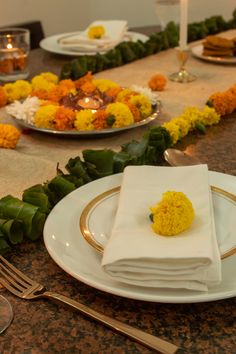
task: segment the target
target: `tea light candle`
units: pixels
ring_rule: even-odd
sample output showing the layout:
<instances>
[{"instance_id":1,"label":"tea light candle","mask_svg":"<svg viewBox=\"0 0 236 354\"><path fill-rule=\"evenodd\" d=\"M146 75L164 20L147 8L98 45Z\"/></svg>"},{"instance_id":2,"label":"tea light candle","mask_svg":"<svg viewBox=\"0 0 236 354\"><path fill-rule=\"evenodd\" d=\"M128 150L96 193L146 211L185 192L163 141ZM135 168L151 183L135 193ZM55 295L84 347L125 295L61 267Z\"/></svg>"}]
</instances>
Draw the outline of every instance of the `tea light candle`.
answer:
<instances>
[{"instance_id":1,"label":"tea light candle","mask_svg":"<svg viewBox=\"0 0 236 354\"><path fill-rule=\"evenodd\" d=\"M28 62L28 57L30 41L30 35L29 31L25 29L15 28L0 29L0 81L6 82L9 81L14 81L18 79L25 79L28 75L28 68L27 70Z\"/></svg>"},{"instance_id":2,"label":"tea light candle","mask_svg":"<svg viewBox=\"0 0 236 354\"><path fill-rule=\"evenodd\" d=\"M92 109L96 110L97 109L101 106L101 101L94 97L84 97L80 99L77 102L77 104L83 108L88 109Z\"/></svg>"},{"instance_id":3,"label":"tea light candle","mask_svg":"<svg viewBox=\"0 0 236 354\"><path fill-rule=\"evenodd\" d=\"M179 46L181 50L186 50L187 46L187 42L188 26L188 0L180 0L180 27L179 42Z\"/></svg>"}]
</instances>

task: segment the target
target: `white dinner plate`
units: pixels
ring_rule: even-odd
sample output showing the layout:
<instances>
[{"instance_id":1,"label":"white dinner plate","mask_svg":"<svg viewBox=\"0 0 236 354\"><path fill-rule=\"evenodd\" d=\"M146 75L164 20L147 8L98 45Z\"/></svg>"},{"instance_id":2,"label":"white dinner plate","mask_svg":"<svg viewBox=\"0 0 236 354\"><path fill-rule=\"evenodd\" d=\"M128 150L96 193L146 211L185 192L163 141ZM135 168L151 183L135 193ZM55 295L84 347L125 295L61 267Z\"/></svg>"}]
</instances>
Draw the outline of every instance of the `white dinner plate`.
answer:
<instances>
[{"instance_id":1,"label":"white dinner plate","mask_svg":"<svg viewBox=\"0 0 236 354\"><path fill-rule=\"evenodd\" d=\"M203 52L203 45L201 44L194 46L191 48L192 54L196 57L204 60L207 61L220 64L236 64L236 56L234 57L222 57L206 56L202 54Z\"/></svg>"},{"instance_id":2,"label":"white dinner plate","mask_svg":"<svg viewBox=\"0 0 236 354\"><path fill-rule=\"evenodd\" d=\"M48 37L47 37L40 41L40 47L45 50L53 53L72 56L89 55L94 55L98 52L94 51L94 52L90 50L89 51L83 50L79 51L75 51L70 49L66 49L61 47L58 42L59 39L67 35L72 35L79 32L69 32L71 33L66 33L55 35ZM143 42L147 41L149 37L143 34L129 31L125 34L124 39L126 41L132 41L134 42L140 40ZM106 52L104 51L105 52L100 52L101 54Z\"/></svg>"},{"instance_id":3,"label":"white dinner plate","mask_svg":"<svg viewBox=\"0 0 236 354\"><path fill-rule=\"evenodd\" d=\"M88 203L96 196L108 190L120 186L122 174L117 174L93 181L79 188L68 195L55 206L47 218L44 229L44 239L45 245L51 257L62 269L75 278L97 289L116 295L139 300L168 303L188 303L212 301L233 297L236 295L236 255L232 255L222 261L222 282L218 285L212 288L207 292L201 292L176 289L160 289L140 287L126 284L115 281L105 273L101 267L101 255L88 244L83 237L80 230L80 215ZM236 194L236 177L220 173L210 171L209 174L211 184L234 194ZM227 218L220 227L219 231L223 230L228 221ZM103 233L110 232L106 228L107 222ZM224 204L221 204L219 210L224 209Z\"/></svg>"},{"instance_id":4,"label":"white dinner plate","mask_svg":"<svg viewBox=\"0 0 236 354\"><path fill-rule=\"evenodd\" d=\"M80 219L80 230L86 241L99 252L103 253L105 247L111 234L118 202L120 187L116 187L105 192L97 196L89 202L82 212ZM236 210L236 196L226 191L212 185L212 194L214 215L217 239L221 257L221 259L227 258L236 252L236 236L235 238L236 222L235 218Z\"/></svg>"}]
</instances>

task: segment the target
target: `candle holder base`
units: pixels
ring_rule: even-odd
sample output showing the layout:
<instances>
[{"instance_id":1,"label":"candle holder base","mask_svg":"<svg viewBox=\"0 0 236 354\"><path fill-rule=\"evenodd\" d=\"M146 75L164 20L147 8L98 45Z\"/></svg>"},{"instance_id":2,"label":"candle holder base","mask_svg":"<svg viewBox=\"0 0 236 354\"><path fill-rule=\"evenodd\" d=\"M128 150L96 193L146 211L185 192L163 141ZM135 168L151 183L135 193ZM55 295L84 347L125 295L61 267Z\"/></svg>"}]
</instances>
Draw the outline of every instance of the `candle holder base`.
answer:
<instances>
[{"instance_id":1,"label":"candle holder base","mask_svg":"<svg viewBox=\"0 0 236 354\"><path fill-rule=\"evenodd\" d=\"M182 83L186 83L191 82L197 79L197 77L193 74L189 73L186 69L180 69L180 71L175 73L172 73L169 77L170 80L173 81Z\"/></svg>"},{"instance_id":2,"label":"candle holder base","mask_svg":"<svg viewBox=\"0 0 236 354\"><path fill-rule=\"evenodd\" d=\"M178 72L172 73L173 74L169 75L169 79L172 81L183 83L186 83L191 82L197 79L197 76L187 71L185 67L186 61L188 60L189 54L189 50L188 48L183 50L184 49L177 48L177 54L178 60L180 64L180 68Z\"/></svg>"},{"instance_id":3,"label":"candle holder base","mask_svg":"<svg viewBox=\"0 0 236 354\"><path fill-rule=\"evenodd\" d=\"M29 74L28 70L23 72L8 74L0 74L0 82L12 82L18 80L23 80L28 78Z\"/></svg>"}]
</instances>

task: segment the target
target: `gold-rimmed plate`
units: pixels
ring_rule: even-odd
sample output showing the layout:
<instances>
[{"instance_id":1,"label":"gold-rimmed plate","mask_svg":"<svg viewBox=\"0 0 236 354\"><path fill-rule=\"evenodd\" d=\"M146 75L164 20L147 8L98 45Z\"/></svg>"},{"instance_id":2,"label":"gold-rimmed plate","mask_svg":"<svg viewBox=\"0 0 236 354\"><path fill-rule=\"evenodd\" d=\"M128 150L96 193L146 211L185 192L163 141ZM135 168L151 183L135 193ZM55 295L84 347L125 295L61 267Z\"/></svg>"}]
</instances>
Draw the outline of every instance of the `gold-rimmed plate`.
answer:
<instances>
[{"instance_id":1,"label":"gold-rimmed plate","mask_svg":"<svg viewBox=\"0 0 236 354\"><path fill-rule=\"evenodd\" d=\"M110 236L117 206L120 187L115 188L111 189L104 192L92 199L84 209L80 218L80 230L86 241L95 249L102 254L106 244ZM211 186L213 201L213 207L214 211L216 232L221 258L222 259L226 258L236 253L236 239L235 235L236 225L235 219L236 213L236 195L235 195L215 186Z\"/></svg>"},{"instance_id":2,"label":"gold-rimmed plate","mask_svg":"<svg viewBox=\"0 0 236 354\"><path fill-rule=\"evenodd\" d=\"M61 200L53 209L47 218L44 230L44 239L45 245L52 259L66 272L78 280L90 286L108 293L132 299L147 301L169 303L191 303L212 301L229 298L236 296L236 254L230 257L225 258L222 262L222 282L205 292L176 289L159 289L130 285L115 281L105 273L101 266L102 255L91 247L81 234L80 227L80 216L84 209L92 199L108 190L118 187L121 183L122 174L117 174L96 180L77 189ZM209 174L210 183L231 193L236 195L236 177L225 174L210 171ZM100 226L103 231L105 237L109 232L108 215L100 221ZM232 211L231 207L222 195L219 212L227 206ZM217 232L221 231L230 221L228 214ZM232 228L235 230L235 225L233 221L235 219L235 209L233 209L234 215L231 215Z\"/></svg>"},{"instance_id":3,"label":"gold-rimmed plate","mask_svg":"<svg viewBox=\"0 0 236 354\"><path fill-rule=\"evenodd\" d=\"M85 49L87 48L82 49L82 47L80 51L75 51L74 49L70 48L63 48L61 47L59 42L62 37L69 36L70 36L79 32L70 32L68 33L64 33L58 34L44 38L40 43L40 47L45 50L49 52L58 54L63 55L70 56L91 55L95 55L99 51L97 50L92 51L90 50ZM139 40L143 42L147 41L149 37L143 34L135 32L127 31L124 36L123 41L130 41L135 42ZM105 50L100 50L100 53L104 54L107 50L103 49Z\"/></svg>"}]
</instances>

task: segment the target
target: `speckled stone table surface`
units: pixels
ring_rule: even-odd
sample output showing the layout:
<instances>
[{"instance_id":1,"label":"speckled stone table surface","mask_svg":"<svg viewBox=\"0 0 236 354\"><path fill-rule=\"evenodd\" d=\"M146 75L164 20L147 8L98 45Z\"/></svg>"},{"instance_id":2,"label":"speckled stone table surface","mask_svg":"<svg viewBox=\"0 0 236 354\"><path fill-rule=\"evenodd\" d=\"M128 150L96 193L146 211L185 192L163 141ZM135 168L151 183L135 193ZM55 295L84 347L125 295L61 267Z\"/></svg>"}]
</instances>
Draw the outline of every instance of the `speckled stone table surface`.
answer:
<instances>
[{"instance_id":1,"label":"speckled stone table surface","mask_svg":"<svg viewBox=\"0 0 236 354\"><path fill-rule=\"evenodd\" d=\"M16 247L6 255L7 259L32 278L43 284L50 290L63 294L86 304L92 308L149 333L158 336L179 346L178 354L236 354L236 297L205 303L172 304L148 302L124 298L95 289L73 278L56 265L47 252L42 239L33 243L27 242ZM0 354L53 354L57 353L68 354L78 353L87 354L121 354L125 353L140 354L148 354L152 351L70 309L47 300L25 301L14 296L0 288L0 293L7 297L13 306L14 319L11 325L0 337ZM2 149L0 153L0 198L9 193L19 197L24 189L36 183L41 183L54 176L57 162L64 165L70 157L78 155L84 148L101 148L110 147L116 149L123 143L142 136L146 128L142 127L113 137L105 137L101 139L68 139L52 136L48 136L35 132L22 136L16 150ZM191 57L189 62L190 68L198 74L198 81L185 85L168 82L167 89L160 94L163 106L158 125L183 111L183 107L191 105L202 106L210 93L226 89L235 83L235 66L222 66L203 62ZM230 174L236 176L236 113L221 120L220 124L208 128L205 135L196 132L189 135L175 146L200 159L203 163L207 163L210 170ZM151 74L159 71L167 75L176 68L174 49L103 73L99 73L98 77L110 78L124 85L136 84L144 86ZM62 64L67 61L69 57L60 57L38 49L31 52L31 76L41 72L50 70L59 73ZM0 120L14 123L2 108Z\"/></svg>"}]
</instances>

